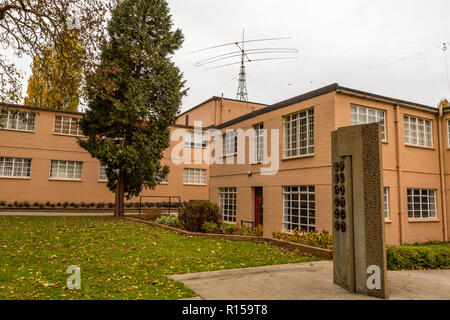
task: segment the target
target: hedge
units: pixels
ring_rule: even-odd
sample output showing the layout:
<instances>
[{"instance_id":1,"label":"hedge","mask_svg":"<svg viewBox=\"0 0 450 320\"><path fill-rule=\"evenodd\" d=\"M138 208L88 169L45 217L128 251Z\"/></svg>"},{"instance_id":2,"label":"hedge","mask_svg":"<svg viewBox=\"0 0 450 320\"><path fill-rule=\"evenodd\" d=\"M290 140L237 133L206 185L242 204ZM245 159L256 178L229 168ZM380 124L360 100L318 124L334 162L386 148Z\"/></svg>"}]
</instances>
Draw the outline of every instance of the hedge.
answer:
<instances>
[{"instance_id":1,"label":"hedge","mask_svg":"<svg viewBox=\"0 0 450 320\"><path fill-rule=\"evenodd\" d=\"M422 244L398 246L388 246L387 251L387 264L389 270L412 270L435 269L446 269L450 268L450 242L445 243L438 243Z\"/></svg>"}]
</instances>

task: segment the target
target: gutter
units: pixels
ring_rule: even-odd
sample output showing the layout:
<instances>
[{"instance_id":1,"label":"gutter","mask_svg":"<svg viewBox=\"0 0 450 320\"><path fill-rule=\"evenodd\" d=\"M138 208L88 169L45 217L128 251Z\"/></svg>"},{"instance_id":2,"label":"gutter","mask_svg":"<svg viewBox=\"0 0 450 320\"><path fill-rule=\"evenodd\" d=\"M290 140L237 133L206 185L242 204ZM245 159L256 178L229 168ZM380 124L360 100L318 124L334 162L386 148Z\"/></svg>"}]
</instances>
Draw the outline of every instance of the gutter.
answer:
<instances>
[{"instance_id":1,"label":"gutter","mask_svg":"<svg viewBox=\"0 0 450 320\"><path fill-rule=\"evenodd\" d=\"M397 173L398 195L398 207L399 229L399 239L400 245L403 244L403 195L402 170L402 162L400 150L400 135L401 137L400 128L400 107L397 103L394 107L395 109L395 117L396 139L396 149Z\"/></svg>"}]
</instances>

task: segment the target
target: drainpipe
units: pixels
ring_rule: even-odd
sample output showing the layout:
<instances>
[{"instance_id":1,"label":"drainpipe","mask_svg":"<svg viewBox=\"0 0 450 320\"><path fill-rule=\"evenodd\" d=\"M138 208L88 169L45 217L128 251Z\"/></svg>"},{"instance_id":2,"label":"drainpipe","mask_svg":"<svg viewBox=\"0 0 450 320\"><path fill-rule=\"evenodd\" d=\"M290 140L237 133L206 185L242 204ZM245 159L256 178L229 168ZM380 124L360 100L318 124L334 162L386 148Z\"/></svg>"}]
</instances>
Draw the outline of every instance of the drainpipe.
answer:
<instances>
[{"instance_id":1,"label":"drainpipe","mask_svg":"<svg viewBox=\"0 0 450 320\"><path fill-rule=\"evenodd\" d=\"M443 240L447 242L447 220L446 197L446 191L445 172L444 151L445 153L444 146L442 136L443 107L441 103L439 106L438 127L439 152L440 173L441 185L441 197L442 209L443 231Z\"/></svg>"},{"instance_id":2,"label":"drainpipe","mask_svg":"<svg viewBox=\"0 0 450 320\"><path fill-rule=\"evenodd\" d=\"M223 118L223 104L224 98L224 94L223 92L221 96L220 111L220 124L222 124Z\"/></svg>"},{"instance_id":3,"label":"drainpipe","mask_svg":"<svg viewBox=\"0 0 450 320\"><path fill-rule=\"evenodd\" d=\"M398 202L399 208L398 212L399 224L399 238L400 244L403 244L403 193L402 172L401 157L400 146L401 148L400 139L401 134L400 129L400 108L398 104L394 105L395 111L395 116L396 138L396 154L397 162L398 196Z\"/></svg>"}]
</instances>

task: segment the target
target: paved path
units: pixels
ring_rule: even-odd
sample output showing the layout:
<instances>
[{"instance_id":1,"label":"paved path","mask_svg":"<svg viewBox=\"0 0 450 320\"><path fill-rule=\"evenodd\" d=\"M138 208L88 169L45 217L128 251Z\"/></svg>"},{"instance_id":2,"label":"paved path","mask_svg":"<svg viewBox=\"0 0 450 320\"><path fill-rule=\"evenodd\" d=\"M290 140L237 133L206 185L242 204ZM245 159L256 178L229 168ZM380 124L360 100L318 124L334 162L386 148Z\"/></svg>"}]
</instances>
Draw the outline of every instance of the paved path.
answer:
<instances>
[{"instance_id":1,"label":"paved path","mask_svg":"<svg viewBox=\"0 0 450 320\"><path fill-rule=\"evenodd\" d=\"M218 300L316 300L320 299L331 300L347 300L370 299L364 296L353 294L333 284L332 261L321 261L319 262L307 263L217 271L169 276L172 278L183 283L194 291L199 296L193 299ZM440 299L450 299L450 270L434 270L430 271L388 271L388 283L389 299L393 300Z\"/></svg>"},{"instance_id":2,"label":"paved path","mask_svg":"<svg viewBox=\"0 0 450 320\"><path fill-rule=\"evenodd\" d=\"M10 211L12 212L0 212L0 216L112 216L115 214L112 212L55 212L47 212L33 211L15 212ZM126 212L125 215L134 215L138 214L138 212Z\"/></svg>"}]
</instances>

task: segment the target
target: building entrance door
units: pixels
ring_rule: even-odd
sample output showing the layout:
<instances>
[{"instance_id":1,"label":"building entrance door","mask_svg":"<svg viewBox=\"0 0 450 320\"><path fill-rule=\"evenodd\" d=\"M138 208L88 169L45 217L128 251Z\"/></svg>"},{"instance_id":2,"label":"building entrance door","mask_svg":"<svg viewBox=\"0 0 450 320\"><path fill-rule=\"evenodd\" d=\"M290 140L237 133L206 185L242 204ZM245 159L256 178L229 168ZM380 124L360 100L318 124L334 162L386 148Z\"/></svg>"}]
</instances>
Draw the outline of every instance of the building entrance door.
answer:
<instances>
[{"instance_id":1,"label":"building entrance door","mask_svg":"<svg viewBox=\"0 0 450 320\"><path fill-rule=\"evenodd\" d=\"M263 225L263 188L261 187L255 187L255 226L261 225L262 227Z\"/></svg>"}]
</instances>

